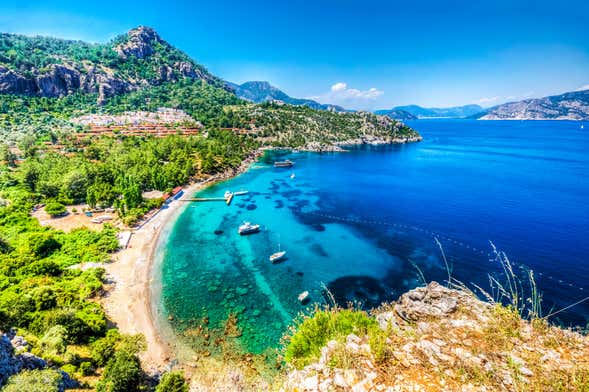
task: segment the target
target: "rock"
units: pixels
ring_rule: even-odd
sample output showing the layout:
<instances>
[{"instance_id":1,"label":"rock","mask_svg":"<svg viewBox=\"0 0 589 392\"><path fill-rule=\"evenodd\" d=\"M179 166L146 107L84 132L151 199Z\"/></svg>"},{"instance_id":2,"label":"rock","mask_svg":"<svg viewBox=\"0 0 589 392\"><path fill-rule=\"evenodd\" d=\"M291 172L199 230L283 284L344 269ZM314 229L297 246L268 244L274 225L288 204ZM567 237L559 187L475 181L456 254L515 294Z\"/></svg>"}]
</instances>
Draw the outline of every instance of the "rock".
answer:
<instances>
[{"instance_id":1,"label":"rock","mask_svg":"<svg viewBox=\"0 0 589 392\"><path fill-rule=\"evenodd\" d=\"M387 311L389 312L384 312L377 315L376 319L379 325L379 328L384 331L388 331L390 329L394 329L399 328L395 319L395 314L391 311Z\"/></svg>"},{"instance_id":2,"label":"rock","mask_svg":"<svg viewBox=\"0 0 589 392\"><path fill-rule=\"evenodd\" d=\"M301 387L303 390L310 391L314 391L318 390L318 376L314 375L303 380Z\"/></svg>"},{"instance_id":3,"label":"rock","mask_svg":"<svg viewBox=\"0 0 589 392\"><path fill-rule=\"evenodd\" d=\"M412 322L433 317L437 318L444 317L452 313L457 309L459 301L462 302L468 301L467 294L441 286L436 282L432 282L425 287L420 287L403 294L395 305L393 310L405 321Z\"/></svg>"}]
</instances>

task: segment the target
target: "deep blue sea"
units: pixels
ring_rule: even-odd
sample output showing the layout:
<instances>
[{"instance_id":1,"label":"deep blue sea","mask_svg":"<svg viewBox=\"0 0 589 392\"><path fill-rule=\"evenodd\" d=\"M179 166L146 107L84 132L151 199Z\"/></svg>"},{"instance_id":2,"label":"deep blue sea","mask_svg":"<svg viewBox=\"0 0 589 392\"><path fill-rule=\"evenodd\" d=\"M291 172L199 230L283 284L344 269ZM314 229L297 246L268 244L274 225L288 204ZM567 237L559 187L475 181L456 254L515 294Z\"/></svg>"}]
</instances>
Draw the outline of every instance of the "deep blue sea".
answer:
<instances>
[{"instance_id":1,"label":"deep blue sea","mask_svg":"<svg viewBox=\"0 0 589 392\"><path fill-rule=\"evenodd\" d=\"M292 319L305 308L297 301L298 294L307 289L313 302L324 302L326 286L341 305L353 300L371 308L420 284L420 270L426 280L442 281L448 277L435 237L439 239L456 279L488 288L488 273L500 274L499 264L490 256L490 241L507 254L519 272L531 267L544 298L544 312L556 311L589 295L589 131L580 129L579 122L535 121L420 120L408 123L423 135L423 142L397 146L353 148L343 154L290 153L278 156L270 154L243 175L198 193L203 197L222 196L225 190L249 190L249 195L236 197L230 207L223 202L191 203L175 223L161 247L161 312L173 316L172 327L194 345L202 344L190 331L202 324L221 337L227 316L233 313L243 334L238 340L245 350L258 353L276 346ZM558 314L559 323L585 325L589 320L589 302ZM245 237L237 235L237 228L244 220L262 225L263 232ZM272 160L288 158L296 162L293 170L272 168ZM279 248L287 251L287 259L273 266L267 257Z\"/></svg>"}]
</instances>

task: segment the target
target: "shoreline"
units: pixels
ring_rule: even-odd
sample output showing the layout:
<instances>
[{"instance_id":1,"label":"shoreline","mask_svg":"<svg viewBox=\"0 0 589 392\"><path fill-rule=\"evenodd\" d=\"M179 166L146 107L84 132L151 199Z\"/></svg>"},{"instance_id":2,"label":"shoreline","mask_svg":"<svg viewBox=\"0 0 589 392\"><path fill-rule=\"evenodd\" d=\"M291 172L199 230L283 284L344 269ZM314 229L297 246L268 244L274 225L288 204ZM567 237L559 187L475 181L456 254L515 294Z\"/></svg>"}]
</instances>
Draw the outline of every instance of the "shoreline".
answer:
<instances>
[{"instance_id":1,"label":"shoreline","mask_svg":"<svg viewBox=\"0 0 589 392\"><path fill-rule=\"evenodd\" d=\"M171 201L167 208L161 210L138 228L133 230L128 246L113 255L113 261L105 265L107 284L101 302L109 320L124 334L143 334L147 344L146 350L139 355L145 370L156 372L167 368L175 355L172 343L167 341L158 324L154 312L152 290L153 270L156 258L156 253L162 232L182 213L189 203L180 200ZM235 168L183 187L184 193L183 197L191 196L198 191L243 173L266 151L261 149L247 156L240 166Z\"/></svg>"},{"instance_id":2,"label":"shoreline","mask_svg":"<svg viewBox=\"0 0 589 392\"><path fill-rule=\"evenodd\" d=\"M147 348L140 356L144 370L158 372L169 367L176 354L171 339L167 339L156 319L156 307L153 302L152 285L154 274L153 270L156 259L156 253L162 232L173 223L184 210L189 203L181 202L182 198L171 202L167 208L161 210L133 231L128 246L114 254L112 262L104 266L107 280L106 293L100 301L103 306L109 320L124 334L143 334L146 340ZM281 150L281 148L263 147L254 151L246 157L240 166L183 187L185 197L205 188L233 178L245 172L268 150ZM346 151L340 146L369 144L373 145L392 144L402 144L421 141L421 137L398 140L387 142L368 143L355 140L342 143L330 151L323 150L301 149L301 151L316 152L337 152Z\"/></svg>"}]
</instances>

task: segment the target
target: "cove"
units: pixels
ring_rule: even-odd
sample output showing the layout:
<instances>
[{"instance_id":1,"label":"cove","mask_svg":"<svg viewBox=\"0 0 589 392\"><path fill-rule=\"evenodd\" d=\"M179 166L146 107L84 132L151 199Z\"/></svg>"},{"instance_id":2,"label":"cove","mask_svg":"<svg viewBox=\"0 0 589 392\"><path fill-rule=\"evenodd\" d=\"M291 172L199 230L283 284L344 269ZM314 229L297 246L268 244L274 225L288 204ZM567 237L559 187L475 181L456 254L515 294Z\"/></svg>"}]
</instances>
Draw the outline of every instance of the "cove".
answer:
<instances>
[{"instance_id":1,"label":"cove","mask_svg":"<svg viewBox=\"0 0 589 392\"><path fill-rule=\"evenodd\" d=\"M488 273L501 273L491 258L489 240L505 251L519 269L533 269L547 309L563 307L589 295L589 240L589 208L586 202L589 198L589 138L574 122L524 121L421 120L408 124L422 133L424 142L404 145L351 148L345 153L269 153L244 174L198 192L198 197L221 197L226 190L246 190L250 193L235 197L230 207L221 202L191 203L177 219L158 250L162 255L159 305L165 315L172 315L171 327L180 339L197 348L205 347L214 355L218 350L215 342L231 339L240 350L261 354L280 345L280 340L295 317L306 308L296 298L307 289L313 304L330 302L325 293L326 287L341 306L351 302L366 308L375 307L420 284L420 272L428 280L444 281L447 274L435 237L439 240L458 280L487 287ZM558 315L563 324L585 325L589 320L589 308L586 303ZM236 230L244 220L261 225L261 233L240 237ZM270 164L276 159L289 159L295 162L294 169L278 169ZM271 264L267 258L279 248L288 252L282 263Z\"/></svg>"}]
</instances>

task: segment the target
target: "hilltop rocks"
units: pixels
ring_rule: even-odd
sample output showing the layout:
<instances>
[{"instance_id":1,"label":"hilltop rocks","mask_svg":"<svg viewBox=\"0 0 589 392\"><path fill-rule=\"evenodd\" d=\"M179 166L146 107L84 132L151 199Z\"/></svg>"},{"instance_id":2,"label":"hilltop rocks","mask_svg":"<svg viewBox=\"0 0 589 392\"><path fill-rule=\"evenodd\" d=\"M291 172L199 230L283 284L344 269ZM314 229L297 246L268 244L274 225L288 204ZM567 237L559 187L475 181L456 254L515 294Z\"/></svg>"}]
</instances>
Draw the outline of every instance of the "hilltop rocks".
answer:
<instances>
[{"instance_id":1,"label":"hilltop rocks","mask_svg":"<svg viewBox=\"0 0 589 392\"><path fill-rule=\"evenodd\" d=\"M218 79L207 72L205 68L192 61L189 57L166 42L152 28L140 27L129 31L127 35L117 39L115 43L102 45L99 51L100 55L81 59L77 57L49 52L41 54L46 56L48 65L37 68L31 64L21 65L7 63L0 66L0 94L9 94L48 97L61 97L78 92L89 94L98 94L97 103L102 104L110 97L166 82L176 82L184 78L204 80L213 83L221 83ZM61 41L60 45L71 45L73 54L78 50L73 41ZM131 67L122 67L122 62L131 62ZM134 58L144 60L140 63L132 62ZM116 55L120 60L116 61Z\"/></svg>"},{"instance_id":2,"label":"hilltop rocks","mask_svg":"<svg viewBox=\"0 0 589 392\"><path fill-rule=\"evenodd\" d=\"M125 59L130 56L133 56L142 59L152 55L155 51L153 46L157 43L165 43L156 32L152 28L141 26L140 27L130 30L128 34L128 39L126 42L115 47L115 50L121 58Z\"/></svg>"}]
</instances>

